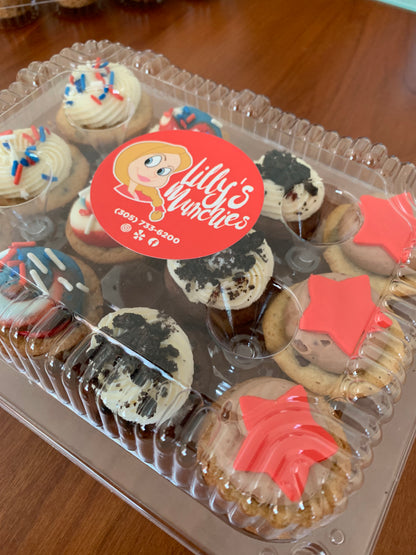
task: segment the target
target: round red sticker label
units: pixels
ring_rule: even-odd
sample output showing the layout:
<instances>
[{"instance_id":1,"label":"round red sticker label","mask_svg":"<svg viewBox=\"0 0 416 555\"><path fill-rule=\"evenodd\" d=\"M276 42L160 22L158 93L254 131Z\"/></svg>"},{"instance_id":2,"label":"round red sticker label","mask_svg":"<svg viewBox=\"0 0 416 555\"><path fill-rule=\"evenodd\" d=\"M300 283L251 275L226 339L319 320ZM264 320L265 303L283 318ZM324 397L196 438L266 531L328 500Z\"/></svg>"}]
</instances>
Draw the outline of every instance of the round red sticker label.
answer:
<instances>
[{"instance_id":1,"label":"round red sticker label","mask_svg":"<svg viewBox=\"0 0 416 555\"><path fill-rule=\"evenodd\" d=\"M98 221L105 231L118 243L140 254L163 259L187 259L207 256L225 249L240 240L253 226L259 217L264 198L263 182L257 167L249 157L237 147L223 139L202 132L171 130L143 135L130 140L113 151L99 166L93 178L91 188L91 206Z\"/></svg>"}]
</instances>

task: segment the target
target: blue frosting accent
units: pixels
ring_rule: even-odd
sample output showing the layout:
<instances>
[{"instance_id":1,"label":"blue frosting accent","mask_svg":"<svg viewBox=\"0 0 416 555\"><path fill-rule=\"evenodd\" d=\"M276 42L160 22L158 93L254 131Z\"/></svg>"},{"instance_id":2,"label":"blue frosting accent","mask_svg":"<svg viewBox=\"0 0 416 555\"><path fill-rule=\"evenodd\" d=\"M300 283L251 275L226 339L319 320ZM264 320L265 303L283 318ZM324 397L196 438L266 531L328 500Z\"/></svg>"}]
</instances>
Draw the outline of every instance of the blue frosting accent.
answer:
<instances>
[{"instance_id":1,"label":"blue frosting accent","mask_svg":"<svg viewBox=\"0 0 416 555\"><path fill-rule=\"evenodd\" d=\"M49 291L58 278L61 277L68 281L72 286L72 290L68 291L63 285L63 293L61 298L55 298L56 301L60 301L72 312L82 313L85 300L87 297L86 293L76 287L76 283L86 284L81 270L75 261L70 257L59 251L51 249L60 262L65 265L65 270L60 270L56 264L49 257L45 251L44 247L20 247L16 249L16 254L11 258L24 263L27 280L31 282L37 282L31 276L30 272L34 269L42 282ZM19 282L20 278L19 270L19 266L10 266L0 264L0 290L2 294L8 297L8 290L15 287ZM39 261L41 265L36 265L28 256L31 252ZM39 266L44 265L49 271L45 274ZM9 249L1 254L0 261L11 250ZM10 294L11 299L14 294Z\"/></svg>"},{"instance_id":2,"label":"blue frosting accent","mask_svg":"<svg viewBox=\"0 0 416 555\"><path fill-rule=\"evenodd\" d=\"M213 122L213 118L208 114L194 107L184 106L180 114L173 113L173 116L178 125L179 128L191 130L195 126L202 123L207 125L216 136L222 137L222 132L220 127ZM191 121L185 121L192 115L196 117Z\"/></svg>"}]
</instances>

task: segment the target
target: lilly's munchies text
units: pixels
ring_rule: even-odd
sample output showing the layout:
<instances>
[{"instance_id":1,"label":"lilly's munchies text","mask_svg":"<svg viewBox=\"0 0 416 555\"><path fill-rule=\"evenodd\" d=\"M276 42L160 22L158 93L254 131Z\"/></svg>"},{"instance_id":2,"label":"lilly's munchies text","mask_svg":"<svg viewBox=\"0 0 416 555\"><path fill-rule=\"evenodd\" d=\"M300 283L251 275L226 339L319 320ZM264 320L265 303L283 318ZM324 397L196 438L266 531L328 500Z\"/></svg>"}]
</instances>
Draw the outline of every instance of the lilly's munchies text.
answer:
<instances>
[{"instance_id":1,"label":"lilly's munchies text","mask_svg":"<svg viewBox=\"0 0 416 555\"><path fill-rule=\"evenodd\" d=\"M228 179L231 170L222 164L218 164L211 168L207 163L207 158L203 158L186 173L179 182L170 185L163 193L165 201L165 209L167 213L177 211L183 216L192 220L205 221L210 226L216 229L226 226L234 227L238 230L244 229L248 224L250 216L242 215L242 210L250 200L250 194L254 191L254 187L246 182L247 178L243 178L240 183ZM203 200L197 201L192 199L192 193L194 189L202 191L204 195Z\"/></svg>"}]
</instances>

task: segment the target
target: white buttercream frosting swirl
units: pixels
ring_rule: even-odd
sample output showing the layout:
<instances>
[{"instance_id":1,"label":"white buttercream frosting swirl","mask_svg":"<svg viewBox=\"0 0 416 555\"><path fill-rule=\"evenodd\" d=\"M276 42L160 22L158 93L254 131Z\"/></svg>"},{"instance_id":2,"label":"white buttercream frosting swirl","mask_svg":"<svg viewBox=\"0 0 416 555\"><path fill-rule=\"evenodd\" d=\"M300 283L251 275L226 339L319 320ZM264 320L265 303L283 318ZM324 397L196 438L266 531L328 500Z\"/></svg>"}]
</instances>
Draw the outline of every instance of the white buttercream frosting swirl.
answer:
<instances>
[{"instance_id":1,"label":"white buttercream frosting swirl","mask_svg":"<svg viewBox=\"0 0 416 555\"><path fill-rule=\"evenodd\" d=\"M70 174L72 163L71 153L68 145L62 138L43 127L37 128L33 127L20 129L4 133L0 136L0 197L7 199L17 199L26 200L36 196L51 182L50 188L53 188L62 183Z\"/></svg>"},{"instance_id":2,"label":"white buttercream frosting swirl","mask_svg":"<svg viewBox=\"0 0 416 555\"><path fill-rule=\"evenodd\" d=\"M192 350L188 337L182 329L171 317L151 308L127 308L108 314L99 322L98 327L110 336L124 344L126 333L135 335L138 342L143 344L140 349L141 353L135 356L131 345L127 345L129 351L121 355L117 350L114 358L110 355L107 362L101 363L97 369L100 386L99 395L106 406L115 414L130 422L147 425L157 423L173 415L186 402L193 377L193 357ZM155 350L155 345L150 345L152 330L158 330L157 333L166 332ZM170 368L162 368L162 363L158 359L164 351L163 357L167 357L166 366L171 364ZM91 346L96 347L97 339L93 338ZM146 359L157 366L152 369L152 364L148 365Z\"/></svg>"},{"instance_id":3,"label":"white buttercream frosting swirl","mask_svg":"<svg viewBox=\"0 0 416 555\"><path fill-rule=\"evenodd\" d=\"M95 232L105 233L102 227L98 222L92 210L90 200L90 187L78 192L78 196L71 208L69 216L69 221L72 228L81 232L85 235L89 235Z\"/></svg>"},{"instance_id":4,"label":"white buttercream frosting swirl","mask_svg":"<svg viewBox=\"0 0 416 555\"><path fill-rule=\"evenodd\" d=\"M316 171L305 161L286 152L274 150L268 152L255 162L263 178L265 194L261 215L277 220L282 220L282 204L284 200L284 219L289 222L306 219L318 211L323 202L325 194L324 184Z\"/></svg>"},{"instance_id":5,"label":"white buttercream frosting swirl","mask_svg":"<svg viewBox=\"0 0 416 555\"><path fill-rule=\"evenodd\" d=\"M81 127L93 129L107 128L112 127L124 121L136 111L141 99L141 85L133 72L122 64L110 62L91 62L77 67L71 75L70 80L65 89L64 110L69 121Z\"/></svg>"},{"instance_id":6,"label":"white buttercream frosting swirl","mask_svg":"<svg viewBox=\"0 0 416 555\"><path fill-rule=\"evenodd\" d=\"M273 274L274 260L272 252L267 242L259 232L251 230L242 240L225 250L210 256L197 259L185 260L168 260L167 264L170 275L192 303L201 303L207 306L223 310L228 309L236 310L248 307L260 298Z\"/></svg>"}]
</instances>

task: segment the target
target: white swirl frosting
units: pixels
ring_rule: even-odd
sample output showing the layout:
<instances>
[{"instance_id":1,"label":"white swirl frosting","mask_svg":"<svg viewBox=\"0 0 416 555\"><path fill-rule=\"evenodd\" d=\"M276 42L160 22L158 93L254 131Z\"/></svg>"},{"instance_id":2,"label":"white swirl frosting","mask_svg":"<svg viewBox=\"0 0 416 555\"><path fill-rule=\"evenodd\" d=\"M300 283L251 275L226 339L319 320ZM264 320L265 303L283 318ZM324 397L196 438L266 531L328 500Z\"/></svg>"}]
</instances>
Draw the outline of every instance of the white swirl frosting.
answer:
<instances>
[{"instance_id":1,"label":"white swirl frosting","mask_svg":"<svg viewBox=\"0 0 416 555\"><path fill-rule=\"evenodd\" d=\"M57 135L44 128L36 128L32 126L31 128L18 129L0 136L0 196L6 199L18 199L27 200L39 194L48 184L51 178L51 188L55 187L64 181L70 174L72 163L71 153L68 144Z\"/></svg>"},{"instance_id":2,"label":"white swirl frosting","mask_svg":"<svg viewBox=\"0 0 416 555\"><path fill-rule=\"evenodd\" d=\"M248 269L239 266L238 262L229 270L228 275L223 275L224 265L229 263L233 258L233 250L235 246L203 259L197 259L206 265L208 271L212 277L201 282L196 279L191 280L182 278L180 269L185 264L200 264L196 261L168 260L167 265L169 273L178 286L182 289L190 302L201 303L207 306L223 310L227 309L236 310L246 308L259 299L265 290L273 274L274 262L273 254L267 242L263 239L258 249L245 252L246 256L251 258L252 263ZM248 235L256 233L252 230Z\"/></svg>"},{"instance_id":3,"label":"white swirl frosting","mask_svg":"<svg viewBox=\"0 0 416 555\"><path fill-rule=\"evenodd\" d=\"M261 214L264 216L277 220L282 220L282 204L284 200L284 219L289 222L306 219L318 211L323 202L325 194L325 186L317 172L308 164L300 158L285 153L288 164L295 162L309 170L309 181L315 190L313 195L303 183L292 183L290 189L290 194L285 197L286 193L285 188L278 180L263 177L265 196ZM255 162L261 170L265 160L266 154Z\"/></svg>"},{"instance_id":4,"label":"white swirl frosting","mask_svg":"<svg viewBox=\"0 0 416 555\"><path fill-rule=\"evenodd\" d=\"M172 347L177 350L178 354L174 359L178 370L171 377L160 372L160 377L155 380L151 375L138 386L125 366L122 356L117 364L113 366L113 360L109 361L110 371L107 376L105 364L100 370L98 377L101 387L100 396L104 404L115 414L130 422L148 425L156 423L174 414L183 404L188 396L193 377L193 358L192 349L188 337L182 329L172 318L161 313L156 309L140 307L142 308L127 308L108 314L99 322L98 327L110 330L111 336L117 339L124 330L114 327L114 317L125 314L136 314L144 318L148 324L158 323L169 330L169 336L160 343L160 349ZM156 404L156 409L150 416L143 413L140 409L139 399L146 395L150 400ZM91 346L94 346L94 338Z\"/></svg>"},{"instance_id":5,"label":"white swirl frosting","mask_svg":"<svg viewBox=\"0 0 416 555\"><path fill-rule=\"evenodd\" d=\"M97 67L97 63L92 62L87 64L78 66L71 75L70 81L65 90L64 111L69 121L81 127L93 129L108 128L121 123L136 111L141 99L141 84L130 69L120 64L111 62L102 64Z\"/></svg>"},{"instance_id":6,"label":"white swirl frosting","mask_svg":"<svg viewBox=\"0 0 416 555\"><path fill-rule=\"evenodd\" d=\"M104 233L103 229L96 218L91 208L90 199L90 186L78 193L78 197L72 205L69 216L69 220L71 228L82 231L83 234L88 235L95 232L100 232Z\"/></svg>"}]
</instances>

